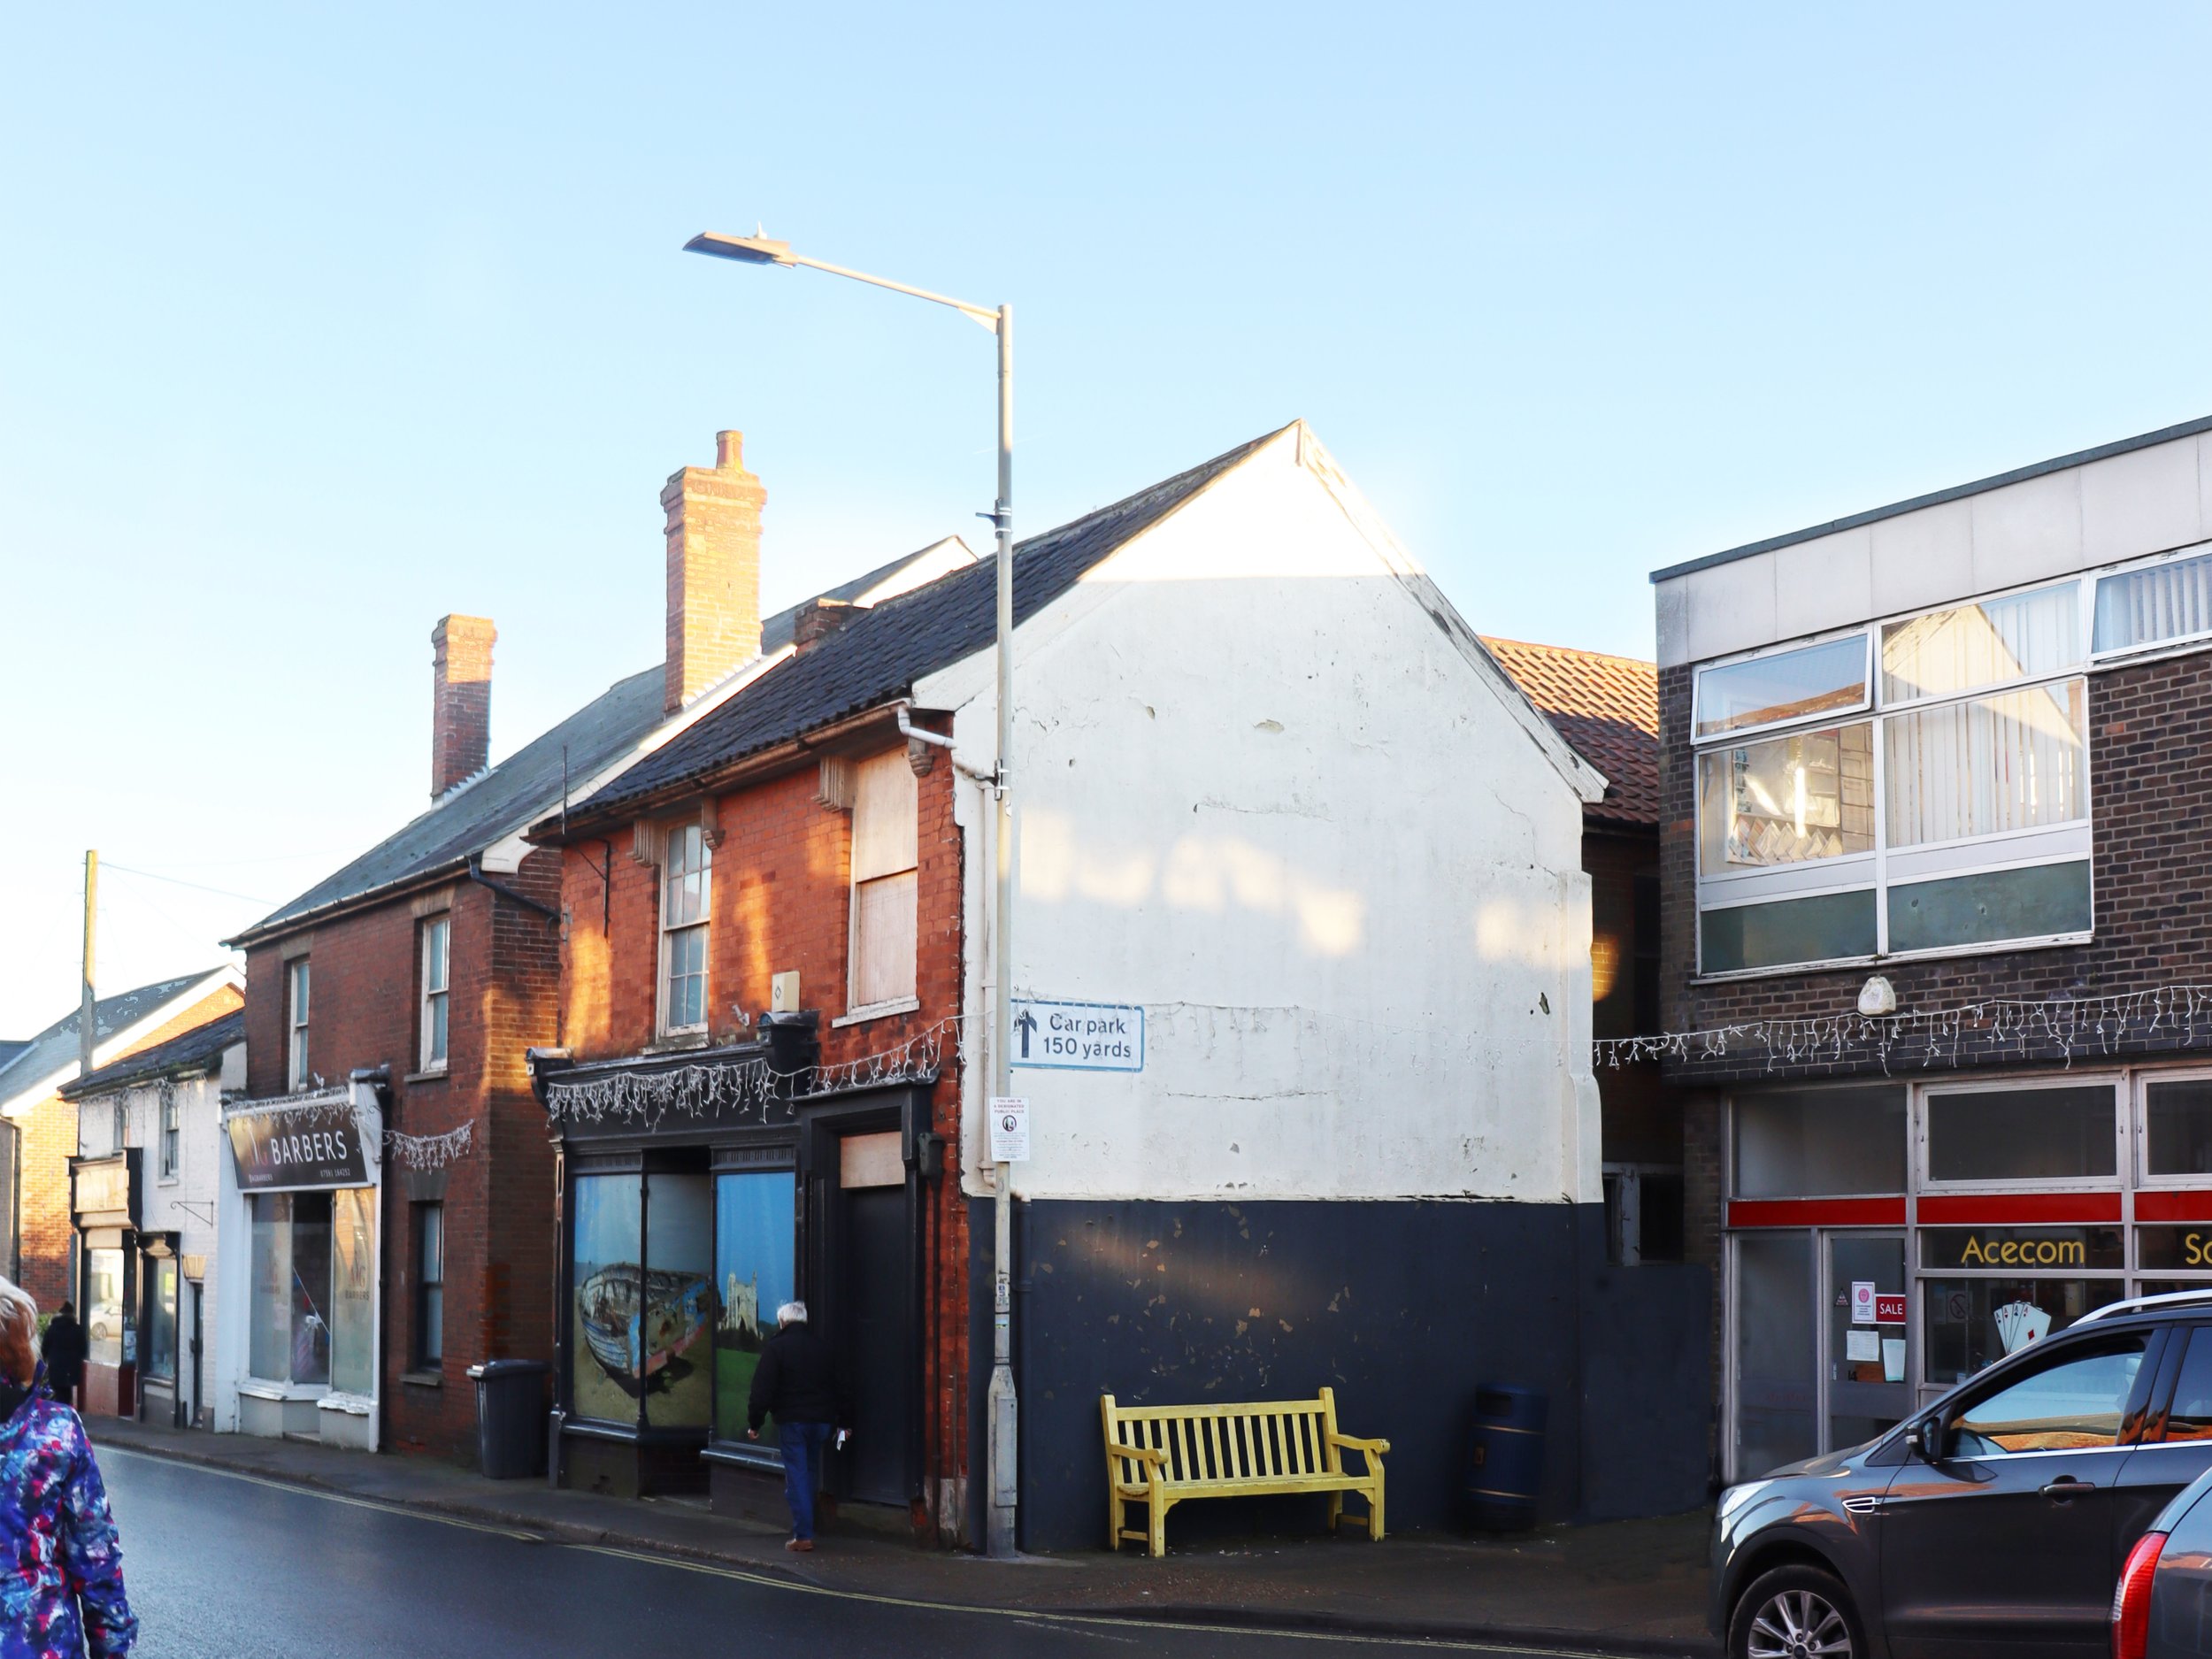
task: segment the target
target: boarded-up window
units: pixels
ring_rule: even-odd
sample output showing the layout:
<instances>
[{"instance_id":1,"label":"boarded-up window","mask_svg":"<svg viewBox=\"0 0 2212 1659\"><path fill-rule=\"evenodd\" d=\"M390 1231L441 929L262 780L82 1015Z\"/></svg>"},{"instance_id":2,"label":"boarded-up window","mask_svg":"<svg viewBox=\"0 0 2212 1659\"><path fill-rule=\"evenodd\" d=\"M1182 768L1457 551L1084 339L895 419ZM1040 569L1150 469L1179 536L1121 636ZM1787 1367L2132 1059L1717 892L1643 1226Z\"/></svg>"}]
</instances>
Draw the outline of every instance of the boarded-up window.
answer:
<instances>
[{"instance_id":1,"label":"boarded-up window","mask_svg":"<svg viewBox=\"0 0 2212 1659\"><path fill-rule=\"evenodd\" d=\"M918 820L917 780L902 748L863 762L856 768L852 826L851 980L849 1006L856 1010L913 998L916 987Z\"/></svg>"}]
</instances>

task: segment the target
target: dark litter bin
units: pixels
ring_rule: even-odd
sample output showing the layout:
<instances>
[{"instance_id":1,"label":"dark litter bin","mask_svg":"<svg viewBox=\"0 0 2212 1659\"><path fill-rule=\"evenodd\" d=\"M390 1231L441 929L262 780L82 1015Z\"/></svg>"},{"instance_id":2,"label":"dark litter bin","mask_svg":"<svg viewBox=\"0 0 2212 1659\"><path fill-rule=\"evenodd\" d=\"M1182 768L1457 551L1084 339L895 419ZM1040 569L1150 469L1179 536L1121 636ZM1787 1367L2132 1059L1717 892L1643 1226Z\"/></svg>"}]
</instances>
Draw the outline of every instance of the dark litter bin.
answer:
<instances>
[{"instance_id":1,"label":"dark litter bin","mask_svg":"<svg viewBox=\"0 0 2212 1659\"><path fill-rule=\"evenodd\" d=\"M1541 1478L1548 1397L1540 1390L1509 1385L1486 1385L1476 1391L1470 1465L1463 1490L1467 1517L1475 1528L1489 1531L1523 1530L1533 1526Z\"/></svg>"},{"instance_id":2,"label":"dark litter bin","mask_svg":"<svg viewBox=\"0 0 2212 1659\"><path fill-rule=\"evenodd\" d=\"M490 1479L523 1479L540 1474L547 1444L543 1380L550 1367L544 1362L524 1359L495 1359L468 1368L467 1376L475 1383L480 1469Z\"/></svg>"}]
</instances>

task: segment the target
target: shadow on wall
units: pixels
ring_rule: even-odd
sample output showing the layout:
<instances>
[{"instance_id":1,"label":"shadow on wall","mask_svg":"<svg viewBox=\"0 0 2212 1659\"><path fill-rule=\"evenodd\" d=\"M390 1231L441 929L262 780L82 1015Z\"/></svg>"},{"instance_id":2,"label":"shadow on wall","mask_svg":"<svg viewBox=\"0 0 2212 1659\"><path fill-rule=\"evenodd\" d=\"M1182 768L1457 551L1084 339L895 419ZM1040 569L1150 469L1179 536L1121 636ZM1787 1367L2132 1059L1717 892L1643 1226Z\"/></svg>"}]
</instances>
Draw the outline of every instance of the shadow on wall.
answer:
<instances>
[{"instance_id":1,"label":"shadow on wall","mask_svg":"<svg viewBox=\"0 0 2212 1659\"><path fill-rule=\"evenodd\" d=\"M1705 1356L1709 1288L1703 1268L1604 1270L1601 1207L1446 1202L1033 1202L1023 1207L1023 1306L1018 1310L1024 1419L1024 1544L1037 1550L1102 1547L1105 1494L1099 1394L1141 1404L1310 1398L1325 1384L1336 1389L1340 1425L1349 1433L1386 1438L1392 1530L1451 1527L1460 1517L1472 1394L1479 1385L1509 1381L1544 1389L1552 1402L1540 1512L1545 1520L1674 1512L1704 1501L1709 1392ZM1176 1511L1171 1539L1318 1530L1322 1501L1216 1502Z\"/></svg>"}]
</instances>

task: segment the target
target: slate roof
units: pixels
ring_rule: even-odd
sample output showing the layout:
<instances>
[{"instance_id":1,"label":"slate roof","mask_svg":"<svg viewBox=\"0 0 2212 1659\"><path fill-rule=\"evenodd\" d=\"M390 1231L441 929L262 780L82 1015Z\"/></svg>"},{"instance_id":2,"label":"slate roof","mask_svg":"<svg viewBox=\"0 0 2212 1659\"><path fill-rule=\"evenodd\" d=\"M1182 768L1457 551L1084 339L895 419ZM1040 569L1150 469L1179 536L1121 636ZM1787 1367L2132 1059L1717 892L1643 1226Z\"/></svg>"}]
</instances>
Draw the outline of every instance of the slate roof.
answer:
<instances>
[{"instance_id":1,"label":"slate roof","mask_svg":"<svg viewBox=\"0 0 2212 1659\"><path fill-rule=\"evenodd\" d=\"M0 1040L0 1071L4 1071L12 1061L31 1046L31 1039L19 1040Z\"/></svg>"},{"instance_id":2,"label":"slate roof","mask_svg":"<svg viewBox=\"0 0 2212 1659\"><path fill-rule=\"evenodd\" d=\"M1655 663L1577 649L1485 637L1481 642L1570 745L1605 777L1609 787L1601 801L1585 803L1586 820L1618 826L1657 827L1660 818L1657 672Z\"/></svg>"},{"instance_id":3,"label":"slate roof","mask_svg":"<svg viewBox=\"0 0 2212 1659\"><path fill-rule=\"evenodd\" d=\"M498 764L446 794L410 824L239 934L231 943L253 943L337 903L464 866L468 859L516 830L560 796L564 750L570 779L588 778L662 723L664 681L664 669L659 664L624 680Z\"/></svg>"},{"instance_id":4,"label":"slate roof","mask_svg":"<svg viewBox=\"0 0 2212 1659\"><path fill-rule=\"evenodd\" d=\"M0 1071L0 1108L6 1107L66 1066L73 1068L79 1056L79 1010L75 1010L30 1039L23 1049ZM139 1023L165 1005L191 993L207 989L226 971L219 969L168 979L97 1000L95 1004L95 1037L104 1039Z\"/></svg>"},{"instance_id":5,"label":"slate roof","mask_svg":"<svg viewBox=\"0 0 2212 1659\"><path fill-rule=\"evenodd\" d=\"M74 1100L163 1077L213 1071L219 1068L225 1050L245 1041L245 1017L243 1010L234 1010L162 1043L99 1067L88 1076L64 1085L59 1092L65 1099Z\"/></svg>"},{"instance_id":6,"label":"slate roof","mask_svg":"<svg viewBox=\"0 0 2212 1659\"><path fill-rule=\"evenodd\" d=\"M705 777L744 757L910 692L916 681L989 646L995 634L995 562L981 560L864 611L804 652L779 664L682 733L570 810L570 824L618 816L625 807ZM1118 502L1016 545L1015 609L1017 625L1067 592L1086 572L1275 438L1283 427Z\"/></svg>"},{"instance_id":7,"label":"slate roof","mask_svg":"<svg viewBox=\"0 0 2212 1659\"><path fill-rule=\"evenodd\" d=\"M227 942L249 943L274 935L327 908L463 868L470 858L523 827L560 799L564 763L571 782L587 780L664 723L664 668L659 664L624 680L504 760L446 794L409 824ZM941 541L901 557L826 592L822 597L854 600L943 545ZM763 652L772 652L789 644L799 606L793 606L763 621Z\"/></svg>"}]
</instances>

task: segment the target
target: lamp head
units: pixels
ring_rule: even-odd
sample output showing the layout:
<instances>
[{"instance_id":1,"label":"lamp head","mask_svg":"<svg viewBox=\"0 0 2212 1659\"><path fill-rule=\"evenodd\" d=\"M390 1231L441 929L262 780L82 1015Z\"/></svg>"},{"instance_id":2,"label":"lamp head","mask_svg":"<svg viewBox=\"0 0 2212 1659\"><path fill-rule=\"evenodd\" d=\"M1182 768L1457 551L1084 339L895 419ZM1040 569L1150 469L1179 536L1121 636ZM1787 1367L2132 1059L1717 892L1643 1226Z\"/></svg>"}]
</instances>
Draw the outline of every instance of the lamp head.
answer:
<instances>
[{"instance_id":1,"label":"lamp head","mask_svg":"<svg viewBox=\"0 0 2212 1659\"><path fill-rule=\"evenodd\" d=\"M703 231L684 244L685 250L756 265L793 265L788 242L767 238L757 233L751 236L741 236Z\"/></svg>"}]
</instances>

